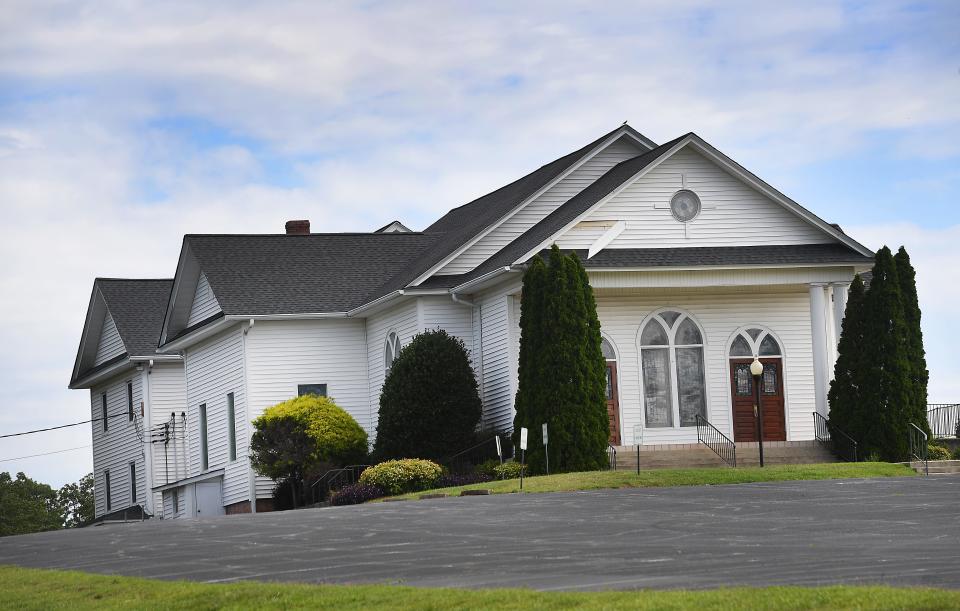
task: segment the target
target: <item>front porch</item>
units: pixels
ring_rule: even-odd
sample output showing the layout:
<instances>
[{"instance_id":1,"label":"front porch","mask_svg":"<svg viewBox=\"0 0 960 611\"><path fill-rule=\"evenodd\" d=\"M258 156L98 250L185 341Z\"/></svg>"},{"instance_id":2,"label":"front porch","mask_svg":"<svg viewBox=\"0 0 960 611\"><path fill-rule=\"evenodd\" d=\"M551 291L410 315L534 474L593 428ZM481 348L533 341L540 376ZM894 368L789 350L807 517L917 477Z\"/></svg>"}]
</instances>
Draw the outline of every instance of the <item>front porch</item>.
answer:
<instances>
[{"instance_id":1,"label":"front porch","mask_svg":"<svg viewBox=\"0 0 960 611\"><path fill-rule=\"evenodd\" d=\"M641 469L728 467L729 465L717 454L704 444L698 443L658 444L643 445L639 447L639 464ZM807 464L837 462L837 458L818 441L777 441L764 443L764 461L766 465ZM638 461L638 446L614 446L616 459L610 466L616 470L636 470ZM736 444L736 466L741 467L759 466L759 448L757 442L740 442Z\"/></svg>"}]
</instances>

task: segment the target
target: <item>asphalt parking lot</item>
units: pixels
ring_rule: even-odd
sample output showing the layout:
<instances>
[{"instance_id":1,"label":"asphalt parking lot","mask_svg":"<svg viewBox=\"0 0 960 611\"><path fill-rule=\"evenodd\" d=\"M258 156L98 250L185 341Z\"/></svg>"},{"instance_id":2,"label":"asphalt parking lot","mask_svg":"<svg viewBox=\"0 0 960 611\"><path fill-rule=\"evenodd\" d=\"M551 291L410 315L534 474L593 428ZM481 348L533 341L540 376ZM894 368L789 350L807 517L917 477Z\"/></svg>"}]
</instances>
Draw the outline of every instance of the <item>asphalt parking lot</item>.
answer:
<instances>
[{"instance_id":1,"label":"asphalt parking lot","mask_svg":"<svg viewBox=\"0 0 960 611\"><path fill-rule=\"evenodd\" d=\"M776 483L455 498L212 518L193 521L154 521L0 538L0 563L169 579L226 582L249 579L325 583L377 583L456 587L526 587L544 590L577 590L646 588L695 589L737 585L805 585L881 583L959 588L960 580L960 476Z\"/></svg>"}]
</instances>

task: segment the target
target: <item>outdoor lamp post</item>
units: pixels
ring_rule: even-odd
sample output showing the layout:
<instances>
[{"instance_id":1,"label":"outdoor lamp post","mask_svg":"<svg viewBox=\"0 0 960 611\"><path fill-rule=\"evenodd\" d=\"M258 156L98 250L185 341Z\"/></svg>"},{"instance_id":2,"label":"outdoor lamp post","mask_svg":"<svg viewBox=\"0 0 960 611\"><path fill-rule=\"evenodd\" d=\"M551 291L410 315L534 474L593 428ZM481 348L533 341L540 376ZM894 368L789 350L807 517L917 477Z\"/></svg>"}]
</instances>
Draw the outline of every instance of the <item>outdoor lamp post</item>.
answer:
<instances>
[{"instance_id":1,"label":"outdoor lamp post","mask_svg":"<svg viewBox=\"0 0 960 611\"><path fill-rule=\"evenodd\" d=\"M764 467L763 438L763 419L760 398L760 379L763 372L763 365L756 356L750 366L750 371L753 377L755 393L755 403L754 407L757 420L759 457L760 466Z\"/></svg>"}]
</instances>

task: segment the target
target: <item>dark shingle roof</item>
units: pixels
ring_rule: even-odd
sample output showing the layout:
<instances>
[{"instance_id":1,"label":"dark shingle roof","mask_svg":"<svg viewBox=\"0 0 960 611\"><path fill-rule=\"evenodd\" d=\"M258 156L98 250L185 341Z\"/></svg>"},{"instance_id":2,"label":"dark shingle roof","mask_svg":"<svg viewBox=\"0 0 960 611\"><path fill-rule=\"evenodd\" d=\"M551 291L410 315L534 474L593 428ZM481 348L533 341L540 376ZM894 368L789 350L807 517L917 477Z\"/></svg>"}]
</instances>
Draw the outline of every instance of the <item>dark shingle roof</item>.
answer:
<instances>
[{"instance_id":1,"label":"dark shingle roof","mask_svg":"<svg viewBox=\"0 0 960 611\"><path fill-rule=\"evenodd\" d=\"M864 256L844 244L836 243L821 244L777 245L718 247L649 248L631 249L604 249L588 260L586 250L576 250L586 268L644 268L659 267L741 265L844 264L872 264L872 259ZM550 251L542 251L540 256L547 256Z\"/></svg>"},{"instance_id":2,"label":"dark shingle roof","mask_svg":"<svg viewBox=\"0 0 960 611\"><path fill-rule=\"evenodd\" d=\"M344 312L382 295L376 292L388 279L417 262L423 251L435 243L439 236L399 232L374 234L238 235L187 235L185 240L207 278L224 313L245 315L329 312Z\"/></svg>"},{"instance_id":3,"label":"dark shingle roof","mask_svg":"<svg viewBox=\"0 0 960 611\"><path fill-rule=\"evenodd\" d=\"M424 234L441 234L436 243L423 253L422 258L382 288L382 293L404 287L490 226L536 192L547 185L585 157L588 153L619 130L629 133L646 142L651 141L629 126L624 125L613 130L581 148L539 168L533 172L497 190L450 211L424 230Z\"/></svg>"},{"instance_id":4,"label":"dark shingle roof","mask_svg":"<svg viewBox=\"0 0 960 611\"><path fill-rule=\"evenodd\" d=\"M594 182L543 219L526 232L485 261L465 277L471 279L492 271L497 268L512 264L525 254L547 239L612 192L644 168L668 151L671 147L689 134L685 135L663 144L641 155L624 161L616 165Z\"/></svg>"},{"instance_id":5,"label":"dark shingle roof","mask_svg":"<svg viewBox=\"0 0 960 611\"><path fill-rule=\"evenodd\" d=\"M173 282L169 279L97 279L96 283L112 316L128 354L132 356L154 355Z\"/></svg>"}]
</instances>

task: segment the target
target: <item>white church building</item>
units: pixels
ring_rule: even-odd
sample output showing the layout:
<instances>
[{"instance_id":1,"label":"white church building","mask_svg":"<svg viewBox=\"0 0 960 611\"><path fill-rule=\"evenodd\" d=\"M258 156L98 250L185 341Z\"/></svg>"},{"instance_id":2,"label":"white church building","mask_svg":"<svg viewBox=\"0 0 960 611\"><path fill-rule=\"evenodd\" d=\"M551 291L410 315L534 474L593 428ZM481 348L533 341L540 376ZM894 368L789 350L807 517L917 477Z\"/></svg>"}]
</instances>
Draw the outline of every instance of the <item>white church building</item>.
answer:
<instances>
[{"instance_id":1,"label":"white church building","mask_svg":"<svg viewBox=\"0 0 960 611\"><path fill-rule=\"evenodd\" d=\"M465 341L479 382L485 430L511 430L517 381L521 281L525 263L554 244L581 257L594 289L608 363L608 403L612 445L633 445L636 430L652 445L697 443L697 415L737 442L756 441L749 363L758 355L763 363L764 441L801 441L814 439L814 412L827 414L827 394L848 287L854 275L872 267L873 252L763 181L693 133L659 145L625 125L485 196L454 209L422 231L412 231L398 221L371 233L310 233L308 221L288 221L284 235L185 235L173 280L96 280L70 387L90 389L98 517L136 504L160 518L269 510L273 482L253 473L246 455L252 420L268 407L300 393L318 392L332 397L375 437L381 384L395 354L422 330L442 328Z\"/></svg>"}]
</instances>

